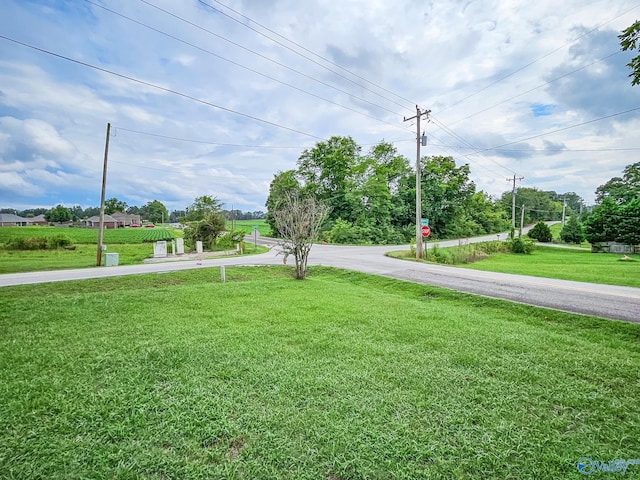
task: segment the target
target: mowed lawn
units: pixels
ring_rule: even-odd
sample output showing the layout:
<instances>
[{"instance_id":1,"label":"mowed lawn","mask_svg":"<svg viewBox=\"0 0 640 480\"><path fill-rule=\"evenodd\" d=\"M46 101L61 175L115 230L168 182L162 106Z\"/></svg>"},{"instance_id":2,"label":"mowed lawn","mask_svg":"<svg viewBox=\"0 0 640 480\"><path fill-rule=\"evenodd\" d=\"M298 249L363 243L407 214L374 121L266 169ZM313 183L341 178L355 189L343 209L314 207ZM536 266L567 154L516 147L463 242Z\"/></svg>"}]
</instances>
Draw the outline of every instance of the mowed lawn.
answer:
<instances>
[{"instance_id":1,"label":"mowed lawn","mask_svg":"<svg viewBox=\"0 0 640 480\"><path fill-rule=\"evenodd\" d=\"M460 264L455 266L473 269L560 279L636 287L640 287L640 255L607 254L603 253L591 253L590 250L536 246L533 252L528 255L515 255L506 253L494 254L484 259L468 264ZM621 260L625 256L631 260Z\"/></svg>"},{"instance_id":2,"label":"mowed lawn","mask_svg":"<svg viewBox=\"0 0 640 480\"><path fill-rule=\"evenodd\" d=\"M0 274L75 268L83 268L96 266L98 230L90 228L74 228L29 226L27 227L0 227ZM107 246L106 253L118 253L118 265L130 265L142 263L144 259L153 256L153 241L182 235L181 231L174 229L170 230L162 228L119 228L119 229L104 229L103 244ZM5 244L13 239L22 238L48 238L62 236L68 238L71 242L74 249L37 250L14 250L5 248Z\"/></svg>"},{"instance_id":3,"label":"mowed lawn","mask_svg":"<svg viewBox=\"0 0 640 480\"><path fill-rule=\"evenodd\" d=\"M290 267L227 267L227 283L220 283L217 269L5 288L0 291L0 478L233 479L386 479L455 478L537 479L580 478L576 464L582 456L604 461L640 457L640 325L604 320L541 309L373 276L317 267L305 281L292 280ZM640 476L640 465L629 465L625 478ZM616 474L595 472L598 478Z\"/></svg>"},{"instance_id":4,"label":"mowed lawn","mask_svg":"<svg viewBox=\"0 0 640 480\"><path fill-rule=\"evenodd\" d=\"M263 236L271 236L272 233L270 225L267 223L265 219L256 219L254 220L236 220L232 222L227 219L226 226L227 230L232 230L232 224L235 230L244 230L247 235L254 235L254 227L257 227L258 235Z\"/></svg>"}]
</instances>

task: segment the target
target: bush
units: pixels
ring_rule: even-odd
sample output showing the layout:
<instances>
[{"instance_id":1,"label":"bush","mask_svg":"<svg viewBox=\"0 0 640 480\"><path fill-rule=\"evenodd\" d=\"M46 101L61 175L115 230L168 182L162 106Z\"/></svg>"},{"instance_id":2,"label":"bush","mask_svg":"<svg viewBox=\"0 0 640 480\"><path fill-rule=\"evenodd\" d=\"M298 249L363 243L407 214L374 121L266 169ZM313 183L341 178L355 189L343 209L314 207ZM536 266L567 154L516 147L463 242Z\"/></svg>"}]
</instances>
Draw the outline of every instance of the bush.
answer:
<instances>
[{"instance_id":1,"label":"bush","mask_svg":"<svg viewBox=\"0 0 640 480\"><path fill-rule=\"evenodd\" d=\"M59 236L45 237L15 238L11 239L5 244L5 248L9 250L53 250L71 245L71 239L62 235L57 235Z\"/></svg>"},{"instance_id":2,"label":"bush","mask_svg":"<svg viewBox=\"0 0 640 480\"><path fill-rule=\"evenodd\" d=\"M568 243L581 244L585 237L582 226L578 221L577 216L571 216L560 232L560 237L564 243Z\"/></svg>"},{"instance_id":3,"label":"bush","mask_svg":"<svg viewBox=\"0 0 640 480\"><path fill-rule=\"evenodd\" d=\"M487 258L490 254L506 252L508 248L504 242L495 241L485 242L472 244L460 245L456 247L442 248L437 245L434 245L428 249L426 260L437 263L454 265L470 263Z\"/></svg>"},{"instance_id":4,"label":"bush","mask_svg":"<svg viewBox=\"0 0 640 480\"><path fill-rule=\"evenodd\" d=\"M243 242L246 234L245 230L236 230L234 231L226 232L218 237L216 241L216 247L223 249L235 249L237 244Z\"/></svg>"},{"instance_id":5,"label":"bush","mask_svg":"<svg viewBox=\"0 0 640 480\"><path fill-rule=\"evenodd\" d=\"M535 239L540 242L547 243L552 241L552 235L551 231L549 227L546 223L542 222L538 222L527 234L529 238Z\"/></svg>"},{"instance_id":6,"label":"bush","mask_svg":"<svg viewBox=\"0 0 640 480\"><path fill-rule=\"evenodd\" d=\"M330 243L343 244L361 244L366 243L367 233L362 227L352 225L342 219L338 218L330 231L324 233L323 239Z\"/></svg>"},{"instance_id":7,"label":"bush","mask_svg":"<svg viewBox=\"0 0 640 480\"><path fill-rule=\"evenodd\" d=\"M507 242L508 246L512 253L521 254L529 254L533 251L534 247L534 242L529 239L521 237L514 237Z\"/></svg>"}]
</instances>

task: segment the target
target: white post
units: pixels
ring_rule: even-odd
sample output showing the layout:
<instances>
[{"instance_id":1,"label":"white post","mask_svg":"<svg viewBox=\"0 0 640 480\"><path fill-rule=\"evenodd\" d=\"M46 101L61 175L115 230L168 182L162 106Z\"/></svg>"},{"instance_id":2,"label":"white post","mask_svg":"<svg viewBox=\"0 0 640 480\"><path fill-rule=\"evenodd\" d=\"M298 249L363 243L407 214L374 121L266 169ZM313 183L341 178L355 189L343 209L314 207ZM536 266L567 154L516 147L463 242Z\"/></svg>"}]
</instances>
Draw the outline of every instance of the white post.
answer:
<instances>
[{"instance_id":1,"label":"white post","mask_svg":"<svg viewBox=\"0 0 640 480\"><path fill-rule=\"evenodd\" d=\"M221 281L223 284L226 280L225 270L225 266L220 266L220 271Z\"/></svg>"}]
</instances>

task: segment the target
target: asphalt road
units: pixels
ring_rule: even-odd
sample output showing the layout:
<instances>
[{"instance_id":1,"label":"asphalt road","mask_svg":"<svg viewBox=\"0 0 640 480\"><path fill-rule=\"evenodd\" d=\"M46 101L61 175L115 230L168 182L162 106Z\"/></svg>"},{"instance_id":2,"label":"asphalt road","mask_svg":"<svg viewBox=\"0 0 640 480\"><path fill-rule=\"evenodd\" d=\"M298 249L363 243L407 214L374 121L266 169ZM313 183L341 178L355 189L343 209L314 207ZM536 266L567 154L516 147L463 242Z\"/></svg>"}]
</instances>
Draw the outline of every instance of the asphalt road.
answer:
<instances>
[{"instance_id":1,"label":"asphalt road","mask_svg":"<svg viewBox=\"0 0 640 480\"><path fill-rule=\"evenodd\" d=\"M622 287L480 271L394 259L384 256L384 252L404 248L389 246L363 247L327 245L314 245L309 256L309 265L320 265L337 267L419 283L444 287L454 290L576 313L586 314L610 319L640 322L640 288ZM140 265L63 270L0 275L0 287L18 285L150 273L157 273L199 268L209 268L224 265L269 265L282 264L283 257L278 255L273 241L267 238L258 240L260 244L274 246L269 252L259 255L233 258L198 260L194 259L175 262L152 263ZM467 240L473 242L497 239L495 235ZM457 245L459 240L438 243L443 246ZM212 270L212 275L219 275L216 270Z\"/></svg>"}]
</instances>

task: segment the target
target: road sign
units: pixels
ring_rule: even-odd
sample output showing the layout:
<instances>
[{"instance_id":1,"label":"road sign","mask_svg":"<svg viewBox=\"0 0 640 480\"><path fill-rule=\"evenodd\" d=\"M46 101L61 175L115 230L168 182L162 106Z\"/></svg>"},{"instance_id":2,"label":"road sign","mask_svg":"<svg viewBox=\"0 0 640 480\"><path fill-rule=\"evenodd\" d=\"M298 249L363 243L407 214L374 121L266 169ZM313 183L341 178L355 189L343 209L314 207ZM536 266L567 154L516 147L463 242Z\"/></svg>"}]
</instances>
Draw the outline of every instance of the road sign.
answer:
<instances>
[{"instance_id":1,"label":"road sign","mask_svg":"<svg viewBox=\"0 0 640 480\"><path fill-rule=\"evenodd\" d=\"M422 237L429 237L431 232L430 229L431 228L427 225L425 225L421 227L421 231Z\"/></svg>"},{"instance_id":2,"label":"road sign","mask_svg":"<svg viewBox=\"0 0 640 480\"><path fill-rule=\"evenodd\" d=\"M429 223L429 219L427 218L422 218L421 221L421 225L423 226L427 225L428 227Z\"/></svg>"}]
</instances>

